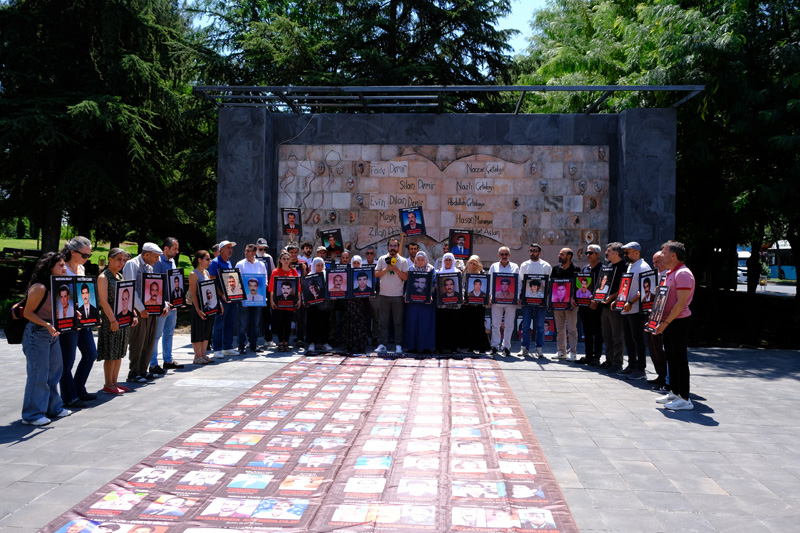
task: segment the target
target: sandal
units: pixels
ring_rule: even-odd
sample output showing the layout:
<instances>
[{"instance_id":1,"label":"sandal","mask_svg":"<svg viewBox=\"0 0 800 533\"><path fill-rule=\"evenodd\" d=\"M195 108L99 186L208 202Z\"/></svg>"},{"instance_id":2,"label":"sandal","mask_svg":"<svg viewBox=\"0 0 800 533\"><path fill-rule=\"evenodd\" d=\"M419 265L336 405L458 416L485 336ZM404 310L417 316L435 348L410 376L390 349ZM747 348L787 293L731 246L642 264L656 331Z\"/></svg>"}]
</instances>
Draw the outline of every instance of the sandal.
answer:
<instances>
[{"instance_id":1,"label":"sandal","mask_svg":"<svg viewBox=\"0 0 800 533\"><path fill-rule=\"evenodd\" d=\"M209 361L201 358L195 358L193 361L194 364L200 365L204 365L209 364Z\"/></svg>"},{"instance_id":2,"label":"sandal","mask_svg":"<svg viewBox=\"0 0 800 533\"><path fill-rule=\"evenodd\" d=\"M216 360L208 357L204 355L202 358L205 362L206 360L206 364L212 364L216 363Z\"/></svg>"}]
</instances>

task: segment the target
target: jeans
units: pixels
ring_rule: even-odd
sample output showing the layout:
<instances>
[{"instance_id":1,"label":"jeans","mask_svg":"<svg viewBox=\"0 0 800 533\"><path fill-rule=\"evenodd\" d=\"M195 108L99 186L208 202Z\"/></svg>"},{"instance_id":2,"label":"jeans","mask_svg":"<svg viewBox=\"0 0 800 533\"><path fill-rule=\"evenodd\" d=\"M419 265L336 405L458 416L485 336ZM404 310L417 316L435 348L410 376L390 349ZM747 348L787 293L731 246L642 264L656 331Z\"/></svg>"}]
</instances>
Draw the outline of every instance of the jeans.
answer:
<instances>
[{"instance_id":1,"label":"jeans","mask_svg":"<svg viewBox=\"0 0 800 533\"><path fill-rule=\"evenodd\" d=\"M30 322L26 325L22 342L23 352L26 358L26 365L27 375L22 408L22 420L30 422L47 415L54 416L62 410L63 403L57 389L62 372L63 366L60 343L57 337L52 337L46 328Z\"/></svg>"},{"instance_id":2,"label":"jeans","mask_svg":"<svg viewBox=\"0 0 800 533\"><path fill-rule=\"evenodd\" d=\"M522 338L521 345L527 349L530 349L530 342L531 320L535 328L535 346L538 348L543 347L544 341L544 326L546 311L545 307L537 307L526 305L522 307Z\"/></svg>"},{"instance_id":3,"label":"jeans","mask_svg":"<svg viewBox=\"0 0 800 533\"><path fill-rule=\"evenodd\" d=\"M245 345L246 340L249 340L249 345L251 349L255 349L258 344L258 340L260 329L260 322L263 311L263 307L241 307L238 312L239 313L238 328L238 346L242 349Z\"/></svg>"},{"instance_id":4,"label":"jeans","mask_svg":"<svg viewBox=\"0 0 800 533\"><path fill-rule=\"evenodd\" d=\"M158 316L155 344L154 345L150 362L151 367L158 365L158 349L159 339L162 339L162 354L164 363L168 363L173 361L173 356L172 351L174 332L177 321L177 310L172 309L165 317Z\"/></svg>"},{"instance_id":5,"label":"jeans","mask_svg":"<svg viewBox=\"0 0 800 533\"><path fill-rule=\"evenodd\" d=\"M220 299L220 303L223 311L222 315L216 315L213 330L213 343L214 349L218 351L233 349L233 337L238 325L238 311L240 306L239 302L234 302L226 303Z\"/></svg>"},{"instance_id":6,"label":"jeans","mask_svg":"<svg viewBox=\"0 0 800 533\"><path fill-rule=\"evenodd\" d=\"M60 387L62 400L67 404L88 394L85 387L94 362L97 358L97 350L91 328L81 329L62 333L58 338L62 356L62 374L60 380ZM81 359L73 377L72 368L74 364L77 349L81 351Z\"/></svg>"}]
</instances>

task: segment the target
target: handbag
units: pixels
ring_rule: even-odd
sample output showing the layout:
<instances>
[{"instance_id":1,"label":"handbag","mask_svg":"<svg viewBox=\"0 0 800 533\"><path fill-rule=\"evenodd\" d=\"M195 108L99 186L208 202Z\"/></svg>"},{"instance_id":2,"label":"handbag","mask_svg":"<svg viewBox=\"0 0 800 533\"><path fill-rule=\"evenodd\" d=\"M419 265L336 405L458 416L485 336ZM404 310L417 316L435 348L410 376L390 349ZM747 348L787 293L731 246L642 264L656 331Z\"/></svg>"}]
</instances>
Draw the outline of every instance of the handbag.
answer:
<instances>
[{"instance_id":1,"label":"handbag","mask_svg":"<svg viewBox=\"0 0 800 533\"><path fill-rule=\"evenodd\" d=\"M8 344L21 344L25 328L29 321L24 315L24 309L27 302L27 296L12 306L4 327L5 334ZM48 296L49 289L46 293L33 313L37 313L41 308Z\"/></svg>"}]
</instances>

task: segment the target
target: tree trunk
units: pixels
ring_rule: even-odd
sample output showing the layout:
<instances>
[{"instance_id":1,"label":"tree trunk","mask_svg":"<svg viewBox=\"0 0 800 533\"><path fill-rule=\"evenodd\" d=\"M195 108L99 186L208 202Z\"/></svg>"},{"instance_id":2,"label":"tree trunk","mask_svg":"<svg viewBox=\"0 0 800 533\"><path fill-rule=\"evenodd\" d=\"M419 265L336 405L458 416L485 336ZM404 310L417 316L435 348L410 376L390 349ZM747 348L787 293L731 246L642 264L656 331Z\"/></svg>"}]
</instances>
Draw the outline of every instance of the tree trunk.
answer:
<instances>
[{"instance_id":1,"label":"tree trunk","mask_svg":"<svg viewBox=\"0 0 800 533\"><path fill-rule=\"evenodd\" d=\"M60 238L62 214L59 210L49 208L44 211L42 223L42 236L41 249L43 253L51 251L60 251Z\"/></svg>"},{"instance_id":2,"label":"tree trunk","mask_svg":"<svg viewBox=\"0 0 800 533\"><path fill-rule=\"evenodd\" d=\"M797 272L800 272L800 220L794 219L788 224L787 235L787 239L789 242L792 249L792 254L796 275L796 290L795 299L796 309L800 310L800 291L797 291L797 287L798 277Z\"/></svg>"}]
</instances>

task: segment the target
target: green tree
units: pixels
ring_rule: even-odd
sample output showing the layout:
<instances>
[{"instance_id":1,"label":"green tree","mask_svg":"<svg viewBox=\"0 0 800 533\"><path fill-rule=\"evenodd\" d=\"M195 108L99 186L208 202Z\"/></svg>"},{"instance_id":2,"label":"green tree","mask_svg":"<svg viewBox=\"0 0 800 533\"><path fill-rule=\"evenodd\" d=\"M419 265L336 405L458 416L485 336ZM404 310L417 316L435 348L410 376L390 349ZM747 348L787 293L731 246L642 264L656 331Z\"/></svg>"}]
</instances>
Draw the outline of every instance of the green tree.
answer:
<instances>
[{"instance_id":1,"label":"green tree","mask_svg":"<svg viewBox=\"0 0 800 533\"><path fill-rule=\"evenodd\" d=\"M0 217L27 215L42 228L42 249L55 249L63 218L85 235L95 228L97 235L116 244L132 231L140 242L150 235L163 236L164 232L180 233L180 229L207 225L208 195L198 194L176 209L173 198L187 185L196 186L197 177L209 178L208 172L188 177L182 167L190 161L199 137L210 134L209 122L198 119L198 101L190 94L195 52L189 41L190 25L175 0L80 0L66 3L56 0L15 0L0 8L0 85L0 185L4 192L0 207Z\"/></svg>"}]
</instances>

